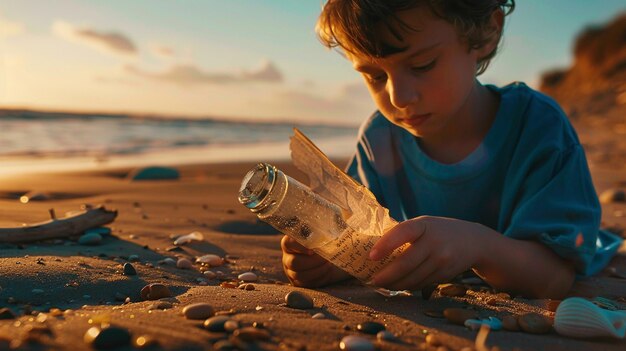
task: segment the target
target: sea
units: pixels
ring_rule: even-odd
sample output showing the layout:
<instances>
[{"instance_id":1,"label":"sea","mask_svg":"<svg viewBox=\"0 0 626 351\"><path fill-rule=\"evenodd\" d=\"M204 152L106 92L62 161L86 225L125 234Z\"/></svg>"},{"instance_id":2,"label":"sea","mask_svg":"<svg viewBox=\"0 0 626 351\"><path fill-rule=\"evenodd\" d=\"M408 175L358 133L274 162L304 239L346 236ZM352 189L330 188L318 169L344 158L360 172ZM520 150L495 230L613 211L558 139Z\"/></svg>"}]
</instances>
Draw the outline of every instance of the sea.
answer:
<instances>
[{"instance_id":1,"label":"sea","mask_svg":"<svg viewBox=\"0 0 626 351\"><path fill-rule=\"evenodd\" d=\"M263 162L282 161L290 159L289 140L295 127L300 130L331 158L347 158L354 150L358 126L327 124L234 120L215 118L188 118L176 116L146 116L119 114L70 113L20 110L0 110L0 176L18 173L48 172L98 169L133 166L162 165L176 165L196 163L235 162Z\"/></svg>"}]
</instances>

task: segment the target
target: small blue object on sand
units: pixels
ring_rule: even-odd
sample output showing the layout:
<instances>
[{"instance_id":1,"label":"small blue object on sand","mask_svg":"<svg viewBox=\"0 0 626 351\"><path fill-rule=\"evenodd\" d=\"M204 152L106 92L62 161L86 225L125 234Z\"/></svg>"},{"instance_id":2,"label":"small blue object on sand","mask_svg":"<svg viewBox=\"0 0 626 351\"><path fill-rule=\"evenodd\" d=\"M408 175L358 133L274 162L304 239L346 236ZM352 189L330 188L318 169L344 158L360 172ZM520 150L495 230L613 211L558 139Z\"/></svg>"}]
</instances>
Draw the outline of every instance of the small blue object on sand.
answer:
<instances>
[{"instance_id":1,"label":"small blue object on sand","mask_svg":"<svg viewBox=\"0 0 626 351\"><path fill-rule=\"evenodd\" d=\"M178 170L174 168L168 167L151 166L137 169L129 173L128 177L126 178L132 181L155 180L176 180L180 178L180 175Z\"/></svg>"}]
</instances>

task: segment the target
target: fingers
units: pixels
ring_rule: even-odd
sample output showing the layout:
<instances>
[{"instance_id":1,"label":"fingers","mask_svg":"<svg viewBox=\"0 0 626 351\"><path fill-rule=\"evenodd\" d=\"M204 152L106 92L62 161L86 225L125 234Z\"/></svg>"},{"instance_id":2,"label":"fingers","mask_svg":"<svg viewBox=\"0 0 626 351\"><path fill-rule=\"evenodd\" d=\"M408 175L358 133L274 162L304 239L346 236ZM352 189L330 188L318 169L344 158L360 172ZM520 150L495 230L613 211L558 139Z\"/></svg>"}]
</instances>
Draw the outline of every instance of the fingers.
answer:
<instances>
[{"instance_id":1,"label":"fingers","mask_svg":"<svg viewBox=\"0 0 626 351\"><path fill-rule=\"evenodd\" d=\"M422 265L405 276L396 281L392 282L384 286L388 289L393 290L415 290L420 289L425 286L432 283L431 278L437 275L437 266L433 264L427 259Z\"/></svg>"},{"instance_id":2,"label":"fingers","mask_svg":"<svg viewBox=\"0 0 626 351\"><path fill-rule=\"evenodd\" d=\"M392 251L406 243L411 243L419 239L426 230L426 221L420 220L420 217L400 223L385 233L374 246L370 252L369 257L372 260L379 260L389 255Z\"/></svg>"},{"instance_id":3,"label":"fingers","mask_svg":"<svg viewBox=\"0 0 626 351\"><path fill-rule=\"evenodd\" d=\"M283 267L286 275L290 281L294 286L311 287L318 287L328 284L328 279L334 267L331 263L327 262L323 264L323 265L313 269L302 271L298 271L292 270L285 266Z\"/></svg>"},{"instance_id":4,"label":"fingers","mask_svg":"<svg viewBox=\"0 0 626 351\"><path fill-rule=\"evenodd\" d=\"M288 253L283 253L283 257L282 259L283 265L287 267L292 270L299 271L304 271L312 269L324 265L327 261L318 255L314 254L315 255L294 254Z\"/></svg>"},{"instance_id":5,"label":"fingers","mask_svg":"<svg viewBox=\"0 0 626 351\"><path fill-rule=\"evenodd\" d=\"M427 263L429 256L429 251L419 247L416 245L410 245L405 251L390 262L374 276L371 283L386 288L396 282L404 280L404 278L411 276L416 272L420 272L425 269L421 267ZM422 272L424 274L430 272Z\"/></svg>"},{"instance_id":6,"label":"fingers","mask_svg":"<svg viewBox=\"0 0 626 351\"><path fill-rule=\"evenodd\" d=\"M314 253L312 250L308 249L300 244L294 239L286 235L281 239L281 248L283 252L296 254L313 255Z\"/></svg>"}]
</instances>

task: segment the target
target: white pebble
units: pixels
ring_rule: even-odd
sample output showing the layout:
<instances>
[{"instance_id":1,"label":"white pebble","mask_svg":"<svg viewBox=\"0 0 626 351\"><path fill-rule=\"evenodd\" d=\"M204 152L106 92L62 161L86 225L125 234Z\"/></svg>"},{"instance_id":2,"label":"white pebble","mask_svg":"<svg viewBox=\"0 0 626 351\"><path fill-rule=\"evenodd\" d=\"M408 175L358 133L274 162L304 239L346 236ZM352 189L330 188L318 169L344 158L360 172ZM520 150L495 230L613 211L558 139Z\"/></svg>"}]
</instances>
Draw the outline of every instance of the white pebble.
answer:
<instances>
[{"instance_id":1,"label":"white pebble","mask_svg":"<svg viewBox=\"0 0 626 351\"><path fill-rule=\"evenodd\" d=\"M212 267L215 267L223 265L224 261L224 259L223 258L213 254L208 254L196 258L196 263L204 263L208 264Z\"/></svg>"},{"instance_id":2,"label":"white pebble","mask_svg":"<svg viewBox=\"0 0 626 351\"><path fill-rule=\"evenodd\" d=\"M341 341L339 346L341 350L350 351L374 351L375 347L373 343L368 339L360 336L352 335L344 337Z\"/></svg>"}]
</instances>

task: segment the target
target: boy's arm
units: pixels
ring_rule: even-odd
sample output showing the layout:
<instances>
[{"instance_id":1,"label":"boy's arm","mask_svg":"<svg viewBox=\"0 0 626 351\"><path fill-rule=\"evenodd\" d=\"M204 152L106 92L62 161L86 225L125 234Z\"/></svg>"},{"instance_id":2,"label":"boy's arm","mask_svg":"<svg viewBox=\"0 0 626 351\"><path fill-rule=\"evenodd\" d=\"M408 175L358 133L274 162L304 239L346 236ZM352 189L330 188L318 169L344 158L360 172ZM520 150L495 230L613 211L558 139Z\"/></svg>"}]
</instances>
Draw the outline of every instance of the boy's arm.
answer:
<instances>
[{"instance_id":1,"label":"boy's arm","mask_svg":"<svg viewBox=\"0 0 626 351\"><path fill-rule=\"evenodd\" d=\"M485 242L485 252L475 264L474 271L493 287L499 290L509 291L523 295L538 298L563 298L573 285L575 274L574 266L544 245L536 241L515 239L504 236L488 227L476 224L481 227L478 231L484 231L483 235L492 237Z\"/></svg>"},{"instance_id":2,"label":"boy's arm","mask_svg":"<svg viewBox=\"0 0 626 351\"><path fill-rule=\"evenodd\" d=\"M401 255L391 262L373 278L373 284L395 290L407 289L415 290L429 284L447 282L463 271L471 268L493 287L497 289L536 298L562 298L572 286L574 279L574 269L569 263L538 242L511 239L483 225L465 221L442 217L422 216L400 223L385 234L377 243L370 254L371 259L382 259L394 249L406 243L411 243Z\"/></svg>"}]
</instances>

